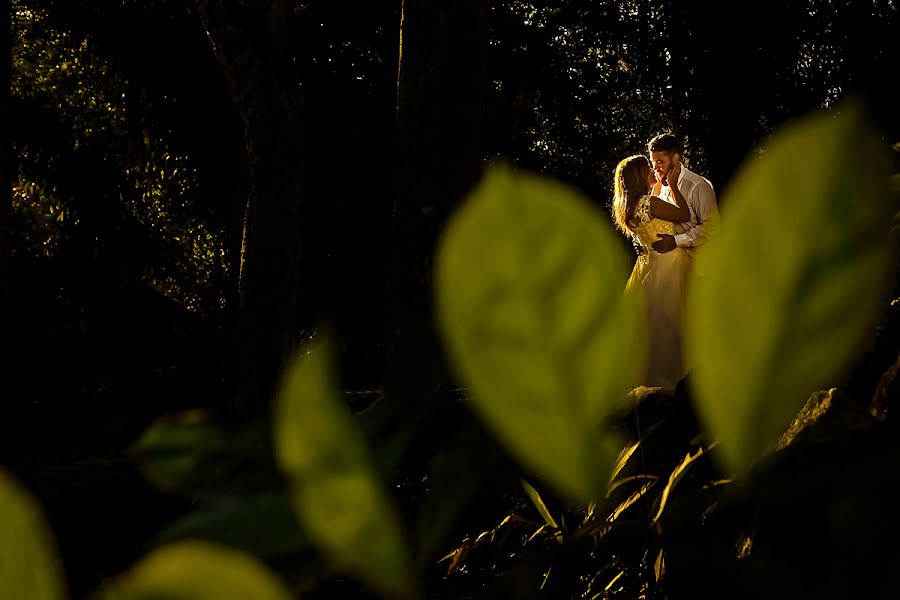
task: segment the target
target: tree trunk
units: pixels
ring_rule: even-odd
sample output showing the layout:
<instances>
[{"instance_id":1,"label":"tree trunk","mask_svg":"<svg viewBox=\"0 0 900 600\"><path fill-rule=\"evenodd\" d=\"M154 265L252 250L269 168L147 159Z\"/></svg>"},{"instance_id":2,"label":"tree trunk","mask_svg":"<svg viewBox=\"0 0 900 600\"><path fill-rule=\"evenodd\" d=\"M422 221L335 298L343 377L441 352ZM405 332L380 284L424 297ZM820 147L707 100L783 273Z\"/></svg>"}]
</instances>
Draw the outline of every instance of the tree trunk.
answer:
<instances>
[{"instance_id":1,"label":"tree trunk","mask_svg":"<svg viewBox=\"0 0 900 600\"><path fill-rule=\"evenodd\" d=\"M397 153L398 169L393 213L390 275L391 327L389 338L387 386L405 394L428 393L446 379L434 324L432 294L432 269L435 246L447 217L478 179L482 163L480 133L485 82L489 8L489 0L403 0L397 99L398 149Z\"/></svg>"},{"instance_id":2,"label":"tree trunk","mask_svg":"<svg viewBox=\"0 0 900 600\"><path fill-rule=\"evenodd\" d=\"M11 104L12 39L11 30L11 0L0 0L0 341L0 379L9 385L10 350L13 345L10 339L10 304L9 300L10 286L10 256L12 248L11 236L12 190L12 172L11 137L9 128L12 121Z\"/></svg>"},{"instance_id":3,"label":"tree trunk","mask_svg":"<svg viewBox=\"0 0 900 600\"><path fill-rule=\"evenodd\" d=\"M303 130L304 104L302 95L289 87L287 42L291 8L288 2L197 0L206 30L225 73L237 108L242 118L250 173L249 195L241 256L236 358L230 405L232 417L264 413L268 408L273 390L286 357L294 347L298 334L298 301L300 290L301 214L305 174L305 154Z\"/></svg>"}]
</instances>

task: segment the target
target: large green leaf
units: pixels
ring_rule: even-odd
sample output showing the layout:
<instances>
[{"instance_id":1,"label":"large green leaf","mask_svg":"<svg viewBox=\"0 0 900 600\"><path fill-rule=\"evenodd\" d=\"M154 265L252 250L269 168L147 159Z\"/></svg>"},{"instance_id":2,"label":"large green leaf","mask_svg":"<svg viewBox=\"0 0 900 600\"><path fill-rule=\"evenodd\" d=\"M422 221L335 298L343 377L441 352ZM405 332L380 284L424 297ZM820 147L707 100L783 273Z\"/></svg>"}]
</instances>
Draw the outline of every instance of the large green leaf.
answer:
<instances>
[{"instance_id":1,"label":"large green leaf","mask_svg":"<svg viewBox=\"0 0 900 600\"><path fill-rule=\"evenodd\" d=\"M772 447L814 389L826 388L856 354L879 311L889 263L888 232L892 213L885 150L858 105L846 103L838 112L809 116L776 132L761 155L745 163L723 198L723 215L717 236L697 251L697 273L688 301L686 342L701 419L721 445L717 455L725 468L741 474Z\"/></svg>"},{"instance_id":2,"label":"large green leaf","mask_svg":"<svg viewBox=\"0 0 900 600\"><path fill-rule=\"evenodd\" d=\"M206 542L190 541L166 546L146 556L128 572L109 582L98 596L103 600L291 600L292 596L281 580L262 563L249 554Z\"/></svg>"},{"instance_id":3,"label":"large green leaf","mask_svg":"<svg viewBox=\"0 0 900 600\"><path fill-rule=\"evenodd\" d=\"M240 494L224 495L217 501L187 514L170 524L154 538L154 544L159 545L187 539L202 539L246 551L264 560L296 558L312 551L307 538L300 530L287 498L281 493L261 493L249 495Z\"/></svg>"},{"instance_id":4,"label":"large green leaf","mask_svg":"<svg viewBox=\"0 0 900 600\"><path fill-rule=\"evenodd\" d=\"M376 474L362 437L338 391L329 356L328 342L316 342L295 357L288 366L279 390L274 426L277 459L291 486L292 504L300 522L314 543L340 568L356 575L383 593L393 597L409 597L413 595L411 563L396 513Z\"/></svg>"},{"instance_id":5,"label":"large green leaf","mask_svg":"<svg viewBox=\"0 0 900 600\"><path fill-rule=\"evenodd\" d=\"M33 600L58 600L66 597L62 575L51 533L46 525L41 511L30 495L11 479L4 471L0 470L0 598L17 598Z\"/></svg>"},{"instance_id":6,"label":"large green leaf","mask_svg":"<svg viewBox=\"0 0 900 600\"><path fill-rule=\"evenodd\" d=\"M582 501L601 498L620 445L602 426L605 417L621 407L644 362L639 307L623 293L627 272L625 253L609 222L574 190L562 184L531 174L514 174L502 166L492 167L464 206L451 220L439 250L436 278L437 305L444 339L459 376L473 389L473 408L518 459L567 497Z\"/></svg>"}]
</instances>

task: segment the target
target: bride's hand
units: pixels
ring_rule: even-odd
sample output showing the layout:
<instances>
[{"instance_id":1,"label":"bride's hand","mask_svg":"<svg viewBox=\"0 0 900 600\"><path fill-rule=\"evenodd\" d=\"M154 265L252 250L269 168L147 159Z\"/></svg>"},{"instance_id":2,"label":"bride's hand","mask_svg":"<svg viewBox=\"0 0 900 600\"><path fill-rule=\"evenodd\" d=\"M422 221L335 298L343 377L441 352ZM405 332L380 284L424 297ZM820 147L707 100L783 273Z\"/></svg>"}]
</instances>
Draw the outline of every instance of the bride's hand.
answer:
<instances>
[{"instance_id":1,"label":"bride's hand","mask_svg":"<svg viewBox=\"0 0 900 600\"><path fill-rule=\"evenodd\" d=\"M681 168L680 155L673 160L673 166L668 172L666 177L668 186L673 188L677 183L681 172Z\"/></svg>"}]
</instances>

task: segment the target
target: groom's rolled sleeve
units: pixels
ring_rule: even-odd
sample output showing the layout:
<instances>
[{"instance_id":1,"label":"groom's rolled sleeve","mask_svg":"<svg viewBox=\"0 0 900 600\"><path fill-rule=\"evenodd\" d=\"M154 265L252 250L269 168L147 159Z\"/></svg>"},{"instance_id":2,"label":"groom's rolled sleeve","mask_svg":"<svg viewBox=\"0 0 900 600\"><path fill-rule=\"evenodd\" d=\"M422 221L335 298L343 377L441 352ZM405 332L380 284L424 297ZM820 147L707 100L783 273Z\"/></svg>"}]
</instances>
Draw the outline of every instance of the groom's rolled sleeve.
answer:
<instances>
[{"instance_id":1,"label":"groom's rolled sleeve","mask_svg":"<svg viewBox=\"0 0 900 600\"><path fill-rule=\"evenodd\" d=\"M718 212L714 190L708 182L704 181L697 184L692 191L689 203L699 223L683 233L675 235L676 247L695 247L701 245L708 237L718 218Z\"/></svg>"},{"instance_id":2,"label":"groom's rolled sleeve","mask_svg":"<svg viewBox=\"0 0 900 600\"><path fill-rule=\"evenodd\" d=\"M677 234L674 236L677 247L688 247L692 246L692 239L689 235L689 233L683 233L681 234Z\"/></svg>"}]
</instances>

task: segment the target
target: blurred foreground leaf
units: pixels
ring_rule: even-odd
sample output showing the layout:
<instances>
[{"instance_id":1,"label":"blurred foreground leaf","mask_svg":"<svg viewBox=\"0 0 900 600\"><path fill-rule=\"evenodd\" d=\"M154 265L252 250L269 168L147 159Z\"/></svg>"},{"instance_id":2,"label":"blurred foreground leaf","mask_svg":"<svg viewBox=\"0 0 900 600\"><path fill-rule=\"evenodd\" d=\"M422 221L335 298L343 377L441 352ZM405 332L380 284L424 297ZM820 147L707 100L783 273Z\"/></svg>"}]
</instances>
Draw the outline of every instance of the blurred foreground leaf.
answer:
<instances>
[{"instance_id":1,"label":"blurred foreground leaf","mask_svg":"<svg viewBox=\"0 0 900 600\"><path fill-rule=\"evenodd\" d=\"M401 531L399 519L376 474L362 437L339 393L325 342L316 342L289 363L279 390L274 425L275 443L278 462L289 482L293 507L301 524L312 540L338 567L354 574L388 596L408 598L413 595L411 563Z\"/></svg>"},{"instance_id":2,"label":"blurred foreground leaf","mask_svg":"<svg viewBox=\"0 0 900 600\"><path fill-rule=\"evenodd\" d=\"M229 428L215 422L204 411L192 410L160 418L149 427L129 451L145 477L158 488L187 495L196 500L205 497L232 496L239 491L273 490L280 487L281 482L266 440L265 428L268 423L252 422Z\"/></svg>"},{"instance_id":3,"label":"blurred foreground leaf","mask_svg":"<svg viewBox=\"0 0 900 600\"><path fill-rule=\"evenodd\" d=\"M621 444L601 426L605 417L621 407L643 361L637 309L622 294L627 273L625 255L609 223L574 190L536 175L516 175L501 167L493 167L449 224L438 257L436 279L437 302L443 338L459 374L472 388L474 410L519 460L567 497L584 502L603 497L609 475Z\"/></svg>"},{"instance_id":4,"label":"blurred foreground leaf","mask_svg":"<svg viewBox=\"0 0 900 600\"><path fill-rule=\"evenodd\" d=\"M159 545L187 539L202 539L242 550L264 560L295 558L312 550L306 537L300 530L288 501L282 494L274 493L251 495L236 495L232 497L225 497L214 503L189 513L172 523L156 536L155 543Z\"/></svg>"},{"instance_id":5,"label":"blurred foreground leaf","mask_svg":"<svg viewBox=\"0 0 900 600\"><path fill-rule=\"evenodd\" d=\"M0 470L0 599L56 600L66 597L62 575L52 536L45 523L43 515L36 502L2 470Z\"/></svg>"},{"instance_id":6,"label":"blurred foreground leaf","mask_svg":"<svg viewBox=\"0 0 900 600\"><path fill-rule=\"evenodd\" d=\"M277 576L251 555L222 546L197 541L174 544L160 549L146 556L131 570L108 583L98 596L103 600L291 600L293 596Z\"/></svg>"},{"instance_id":7,"label":"blurred foreground leaf","mask_svg":"<svg viewBox=\"0 0 900 600\"><path fill-rule=\"evenodd\" d=\"M703 274L694 282L687 304L687 351L694 369L693 378L700 416L721 446L717 454L726 469L742 474L775 443L813 391L826 386L848 365L876 319L887 279L889 261L888 230L892 213L885 150L857 104L844 104L837 114L821 112L777 131L762 155L744 164L728 191L719 235L697 253L697 271Z\"/></svg>"},{"instance_id":8,"label":"blurred foreground leaf","mask_svg":"<svg viewBox=\"0 0 900 600\"><path fill-rule=\"evenodd\" d=\"M224 433L207 422L200 411L190 411L161 419L149 426L131 451L145 477L160 489L172 491L195 485L197 476L204 477L208 475L200 468L214 455L224 453L226 446L226 439Z\"/></svg>"}]
</instances>

